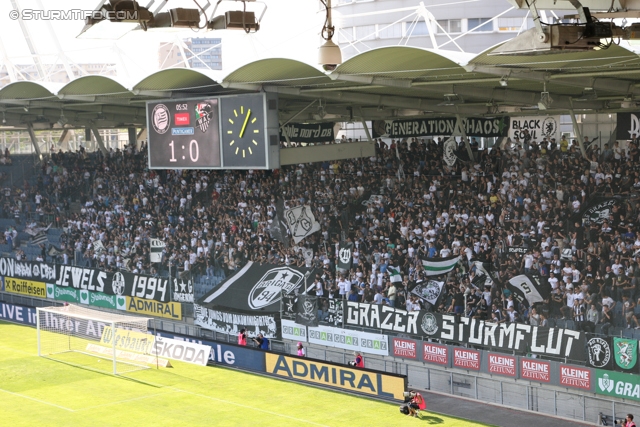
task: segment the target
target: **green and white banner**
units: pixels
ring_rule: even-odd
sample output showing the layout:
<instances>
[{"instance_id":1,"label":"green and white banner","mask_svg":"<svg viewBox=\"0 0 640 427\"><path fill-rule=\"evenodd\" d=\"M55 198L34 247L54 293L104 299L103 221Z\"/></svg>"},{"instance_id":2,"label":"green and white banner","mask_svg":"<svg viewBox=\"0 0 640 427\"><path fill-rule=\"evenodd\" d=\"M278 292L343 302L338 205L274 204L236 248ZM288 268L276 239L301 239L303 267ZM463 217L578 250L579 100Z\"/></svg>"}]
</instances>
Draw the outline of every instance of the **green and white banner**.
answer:
<instances>
[{"instance_id":1,"label":"green and white banner","mask_svg":"<svg viewBox=\"0 0 640 427\"><path fill-rule=\"evenodd\" d=\"M621 369L627 371L634 370L637 364L638 354L638 341L633 339L617 338L613 338L613 342L615 366L616 369Z\"/></svg>"},{"instance_id":2,"label":"green and white banner","mask_svg":"<svg viewBox=\"0 0 640 427\"><path fill-rule=\"evenodd\" d=\"M441 258L428 258L422 259L423 268L427 275L428 276L436 276L445 274L453 270L456 265L460 259L460 256L451 256L453 257Z\"/></svg>"},{"instance_id":3,"label":"green and white banner","mask_svg":"<svg viewBox=\"0 0 640 427\"><path fill-rule=\"evenodd\" d=\"M76 289L69 287L63 287L48 283L46 286L47 288L47 298L74 303L78 303L98 307L121 310L126 310L126 298L123 296L109 295L99 292L95 292L81 289Z\"/></svg>"},{"instance_id":4,"label":"green and white banner","mask_svg":"<svg viewBox=\"0 0 640 427\"><path fill-rule=\"evenodd\" d=\"M624 399L632 399L640 402L640 377L636 375L611 371L608 371L597 369L596 374L597 381L596 386L596 393L598 394L616 397Z\"/></svg>"}]
</instances>

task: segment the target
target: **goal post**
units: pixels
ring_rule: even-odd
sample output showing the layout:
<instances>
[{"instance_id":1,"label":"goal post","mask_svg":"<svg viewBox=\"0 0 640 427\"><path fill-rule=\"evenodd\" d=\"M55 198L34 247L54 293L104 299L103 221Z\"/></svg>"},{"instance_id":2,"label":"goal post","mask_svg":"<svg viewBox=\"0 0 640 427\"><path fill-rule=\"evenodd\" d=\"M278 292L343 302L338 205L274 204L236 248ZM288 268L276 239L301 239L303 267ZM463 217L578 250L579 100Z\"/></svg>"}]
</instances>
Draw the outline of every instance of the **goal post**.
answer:
<instances>
[{"instance_id":1,"label":"goal post","mask_svg":"<svg viewBox=\"0 0 640 427\"><path fill-rule=\"evenodd\" d=\"M38 356L44 357L71 365L114 374L115 375L148 368L148 363L157 359L148 355L155 340L155 336L148 333L148 325L150 318L117 314L95 310L75 305L64 305L66 306L37 308L37 344Z\"/></svg>"}]
</instances>

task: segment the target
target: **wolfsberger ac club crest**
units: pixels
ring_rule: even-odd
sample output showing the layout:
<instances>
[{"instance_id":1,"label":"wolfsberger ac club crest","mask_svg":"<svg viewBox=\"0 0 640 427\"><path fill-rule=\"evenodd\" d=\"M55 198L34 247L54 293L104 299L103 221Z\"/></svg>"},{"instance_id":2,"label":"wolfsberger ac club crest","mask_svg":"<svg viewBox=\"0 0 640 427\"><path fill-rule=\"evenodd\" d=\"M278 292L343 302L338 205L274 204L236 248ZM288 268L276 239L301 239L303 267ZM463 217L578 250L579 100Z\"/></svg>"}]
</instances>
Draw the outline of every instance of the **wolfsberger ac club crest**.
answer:
<instances>
[{"instance_id":1,"label":"wolfsberger ac club crest","mask_svg":"<svg viewBox=\"0 0 640 427\"><path fill-rule=\"evenodd\" d=\"M615 381L609 378L609 375L605 373L598 381L598 385L601 391L609 393L613 390Z\"/></svg>"},{"instance_id":2,"label":"wolfsberger ac club crest","mask_svg":"<svg viewBox=\"0 0 640 427\"><path fill-rule=\"evenodd\" d=\"M638 341L634 340L619 338L614 338L614 347L615 353L614 357L617 365L623 369L633 369L637 363L638 345Z\"/></svg>"},{"instance_id":3,"label":"wolfsberger ac club crest","mask_svg":"<svg viewBox=\"0 0 640 427\"><path fill-rule=\"evenodd\" d=\"M248 300L249 306L253 309L261 309L274 303L280 301L283 290L285 294L292 292L299 287L304 277L303 275L296 271L286 267L270 269L254 286L249 293Z\"/></svg>"},{"instance_id":4,"label":"wolfsberger ac club crest","mask_svg":"<svg viewBox=\"0 0 640 427\"><path fill-rule=\"evenodd\" d=\"M611 356L611 352L609 344L607 341L601 338L591 338L587 343L588 356L590 365L597 368L601 368L606 366L609 364Z\"/></svg>"},{"instance_id":5,"label":"wolfsberger ac club crest","mask_svg":"<svg viewBox=\"0 0 640 427\"><path fill-rule=\"evenodd\" d=\"M434 335L438 330L438 325L437 318L431 313L426 313L423 317L421 323L421 329L428 335Z\"/></svg>"}]
</instances>

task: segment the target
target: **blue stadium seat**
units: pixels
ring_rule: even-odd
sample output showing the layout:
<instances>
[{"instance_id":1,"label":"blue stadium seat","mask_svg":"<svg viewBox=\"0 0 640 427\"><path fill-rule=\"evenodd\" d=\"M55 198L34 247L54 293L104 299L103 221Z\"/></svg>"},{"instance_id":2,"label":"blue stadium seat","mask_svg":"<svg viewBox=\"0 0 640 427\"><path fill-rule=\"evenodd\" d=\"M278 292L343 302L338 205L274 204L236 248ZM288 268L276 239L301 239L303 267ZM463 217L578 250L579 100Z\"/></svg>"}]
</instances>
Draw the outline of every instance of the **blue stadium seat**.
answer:
<instances>
[{"instance_id":1,"label":"blue stadium seat","mask_svg":"<svg viewBox=\"0 0 640 427\"><path fill-rule=\"evenodd\" d=\"M576 330L576 325L574 321L572 320L566 320L565 323L565 328L567 329Z\"/></svg>"},{"instance_id":2,"label":"blue stadium seat","mask_svg":"<svg viewBox=\"0 0 640 427\"><path fill-rule=\"evenodd\" d=\"M548 320L548 327L556 327L556 319L551 318L549 319Z\"/></svg>"},{"instance_id":3,"label":"blue stadium seat","mask_svg":"<svg viewBox=\"0 0 640 427\"><path fill-rule=\"evenodd\" d=\"M559 328L566 328L566 319L557 319L556 322L556 327Z\"/></svg>"}]
</instances>

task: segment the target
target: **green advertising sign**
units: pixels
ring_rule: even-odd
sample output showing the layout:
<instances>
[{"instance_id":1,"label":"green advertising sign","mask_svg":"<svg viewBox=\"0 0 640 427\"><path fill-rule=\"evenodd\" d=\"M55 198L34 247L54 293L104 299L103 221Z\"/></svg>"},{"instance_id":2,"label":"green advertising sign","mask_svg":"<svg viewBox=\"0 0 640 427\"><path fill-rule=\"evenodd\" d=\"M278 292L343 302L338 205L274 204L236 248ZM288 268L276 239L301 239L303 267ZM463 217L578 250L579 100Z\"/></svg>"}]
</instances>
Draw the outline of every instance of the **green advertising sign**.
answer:
<instances>
[{"instance_id":1,"label":"green advertising sign","mask_svg":"<svg viewBox=\"0 0 640 427\"><path fill-rule=\"evenodd\" d=\"M596 393L604 395L616 397L624 399L632 399L640 402L640 376L636 375L611 371L608 371L597 369L596 374L597 381L596 388Z\"/></svg>"},{"instance_id":2,"label":"green advertising sign","mask_svg":"<svg viewBox=\"0 0 640 427\"><path fill-rule=\"evenodd\" d=\"M125 297L110 295L98 292L93 292L85 290L79 290L68 287L62 287L51 284L47 284L47 298L99 307L113 309L126 310L126 301Z\"/></svg>"},{"instance_id":3,"label":"green advertising sign","mask_svg":"<svg viewBox=\"0 0 640 427\"><path fill-rule=\"evenodd\" d=\"M614 358L616 365L620 368L626 370L632 370L636 366L638 355L638 342L637 340L621 338L613 338Z\"/></svg>"},{"instance_id":4,"label":"green advertising sign","mask_svg":"<svg viewBox=\"0 0 640 427\"><path fill-rule=\"evenodd\" d=\"M71 302L75 303L79 303L80 301L79 291L73 288L65 287L61 287L51 284L46 284L47 290L47 298L63 301Z\"/></svg>"}]
</instances>

